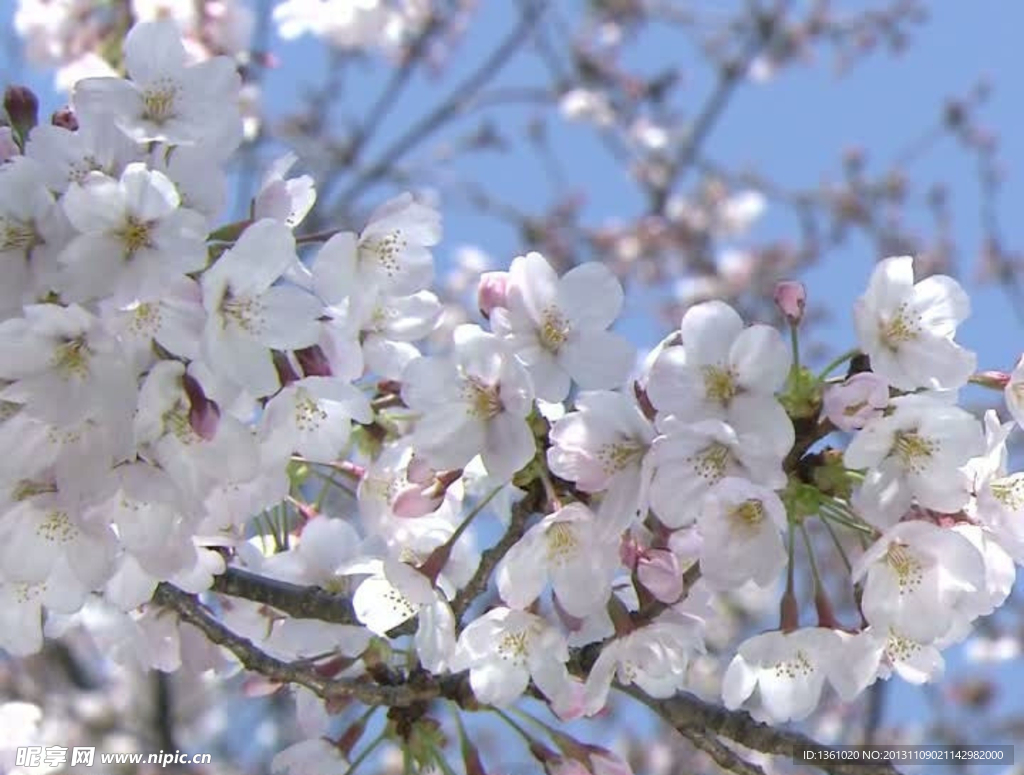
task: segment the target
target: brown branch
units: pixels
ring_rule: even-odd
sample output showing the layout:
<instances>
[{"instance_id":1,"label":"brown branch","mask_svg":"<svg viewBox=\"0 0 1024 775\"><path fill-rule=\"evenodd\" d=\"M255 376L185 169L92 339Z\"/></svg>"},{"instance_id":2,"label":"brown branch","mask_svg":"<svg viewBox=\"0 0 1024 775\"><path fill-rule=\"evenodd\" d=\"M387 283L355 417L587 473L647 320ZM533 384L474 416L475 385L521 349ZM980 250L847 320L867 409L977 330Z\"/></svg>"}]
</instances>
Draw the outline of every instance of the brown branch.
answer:
<instances>
[{"instance_id":1,"label":"brown branch","mask_svg":"<svg viewBox=\"0 0 1024 775\"><path fill-rule=\"evenodd\" d=\"M812 766L832 775L900 775L900 771L888 763L835 762L809 761L803 757L805 751L825 752L832 749L801 733L775 727L757 721L744 711L731 711L684 692L672 698L659 700L651 698L633 687L622 687L624 691L658 714L671 726L692 740L694 735L710 732L748 748L769 754L788 757L795 762Z\"/></svg>"},{"instance_id":2,"label":"brown branch","mask_svg":"<svg viewBox=\"0 0 1024 775\"><path fill-rule=\"evenodd\" d=\"M332 593L318 587L298 585L266 577L237 568L229 568L222 574L215 577L212 587L213 591L267 605L298 619L314 619L329 623L360 626L349 597Z\"/></svg>"},{"instance_id":3,"label":"brown branch","mask_svg":"<svg viewBox=\"0 0 1024 775\"><path fill-rule=\"evenodd\" d=\"M746 761L737 753L726 746L714 737L701 730L686 728L677 730L692 743L694 747L708 755L721 769L742 775L765 775L764 770L758 766Z\"/></svg>"},{"instance_id":4,"label":"brown branch","mask_svg":"<svg viewBox=\"0 0 1024 775\"><path fill-rule=\"evenodd\" d=\"M478 567L469 581L457 594L450 605L461 630L463 616L474 600L485 590L494 569L507 552L525 533L528 519L536 511L538 494L534 488L521 500L513 506L509 526L505 533L495 545L482 553Z\"/></svg>"},{"instance_id":5,"label":"brown branch","mask_svg":"<svg viewBox=\"0 0 1024 775\"><path fill-rule=\"evenodd\" d=\"M403 707L442 696L442 683L433 679L416 684L404 683L385 685L371 683L368 678L350 679L332 679L321 675L315 671L283 661L264 652L251 641L233 632L214 617L196 597L166 583L160 583L154 595L153 602L173 610L181 620L197 628L213 643L229 650L247 670L258 673L276 682L284 684L291 683L303 686L325 700L351 698L371 706ZM450 681L443 694L456 691L458 682Z\"/></svg>"}]
</instances>

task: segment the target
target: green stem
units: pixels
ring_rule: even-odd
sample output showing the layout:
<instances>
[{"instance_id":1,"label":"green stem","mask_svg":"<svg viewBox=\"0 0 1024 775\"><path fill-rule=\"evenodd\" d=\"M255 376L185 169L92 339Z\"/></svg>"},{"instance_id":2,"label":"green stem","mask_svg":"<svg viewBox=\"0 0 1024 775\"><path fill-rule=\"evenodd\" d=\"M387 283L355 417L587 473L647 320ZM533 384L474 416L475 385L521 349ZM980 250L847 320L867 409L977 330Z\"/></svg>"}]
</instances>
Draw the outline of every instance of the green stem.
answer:
<instances>
[{"instance_id":1,"label":"green stem","mask_svg":"<svg viewBox=\"0 0 1024 775\"><path fill-rule=\"evenodd\" d=\"M816 593L823 588L813 548L809 534L804 523L800 523L800 530L808 554Z\"/></svg>"},{"instance_id":2,"label":"green stem","mask_svg":"<svg viewBox=\"0 0 1024 775\"><path fill-rule=\"evenodd\" d=\"M447 543L453 545L469 525L474 518L500 493L504 486L503 484L496 487L490 492L473 508L448 539Z\"/></svg>"},{"instance_id":3,"label":"green stem","mask_svg":"<svg viewBox=\"0 0 1024 775\"><path fill-rule=\"evenodd\" d=\"M791 374L798 375L801 367L799 351L799 347L798 326L794 324L790 324L790 337L793 361Z\"/></svg>"},{"instance_id":4,"label":"green stem","mask_svg":"<svg viewBox=\"0 0 1024 775\"><path fill-rule=\"evenodd\" d=\"M826 519L821 519L822 524L826 527L847 570L847 574L852 574L852 565L847 554L830 522Z\"/></svg>"},{"instance_id":5,"label":"green stem","mask_svg":"<svg viewBox=\"0 0 1024 775\"><path fill-rule=\"evenodd\" d=\"M491 708L490 710L501 718L507 724L522 737L528 747L533 744L534 738L504 711L498 708Z\"/></svg>"},{"instance_id":6,"label":"green stem","mask_svg":"<svg viewBox=\"0 0 1024 775\"><path fill-rule=\"evenodd\" d=\"M843 363L851 359L860 353L860 349L854 348L839 356L832 361L819 373L818 378L819 381L824 381L827 376L836 368Z\"/></svg>"},{"instance_id":7,"label":"green stem","mask_svg":"<svg viewBox=\"0 0 1024 775\"><path fill-rule=\"evenodd\" d=\"M386 732L382 732L378 737L374 739L350 765L346 771L346 775L352 775L356 770L360 766L379 744L383 742L386 738Z\"/></svg>"}]
</instances>

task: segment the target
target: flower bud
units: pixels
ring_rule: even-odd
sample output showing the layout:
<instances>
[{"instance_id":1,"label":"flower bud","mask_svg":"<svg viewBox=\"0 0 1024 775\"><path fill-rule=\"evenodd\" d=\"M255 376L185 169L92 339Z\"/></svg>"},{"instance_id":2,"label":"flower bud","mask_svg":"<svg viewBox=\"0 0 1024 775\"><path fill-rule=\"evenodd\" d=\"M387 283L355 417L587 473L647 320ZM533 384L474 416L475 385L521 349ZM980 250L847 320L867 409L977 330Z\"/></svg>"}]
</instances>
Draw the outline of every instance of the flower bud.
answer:
<instances>
[{"instance_id":1,"label":"flower bud","mask_svg":"<svg viewBox=\"0 0 1024 775\"><path fill-rule=\"evenodd\" d=\"M481 275L478 288L478 307L481 313L485 318L489 319L492 310L497 307L505 307L507 303L507 295L510 277L508 272L486 272Z\"/></svg>"},{"instance_id":2,"label":"flower bud","mask_svg":"<svg viewBox=\"0 0 1024 775\"><path fill-rule=\"evenodd\" d=\"M8 86L5 91L3 104L11 125L20 138L25 139L29 131L37 124L39 103L38 98L31 90L23 86Z\"/></svg>"},{"instance_id":3,"label":"flower bud","mask_svg":"<svg viewBox=\"0 0 1024 775\"><path fill-rule=\"evenodd\" d=\"M439 508L444 498L444 491L433 487L425 487L415 484L408 484L400 490L391 501L391 509L397 517L413 519L425 516L434 512Z\"/></svg>"},{"instance_id":4,"label":"flower bud","mask_svg":"<svg viewBox=\"0 0 1024 775\"><path fill-rule=\"evenodd\" d=\"M683 591L683 579L678 559L674 553L668 550L660 549L655 549L647 552L638 562L637 573L640 583L658 600L663 603L672 604L678 601Z\"/></svg>"},{"instance_id":5,"label":"flower bud","mask_svg":"<svg viewBox=\"0 0 1024 775\"><path fill-rule=\"evenodd\" d=\"M217 403L207 398L200 383L192 376L186 373L182 378L183 386L190 403L189 422L194 432L203 439L210 440L214 438L219 423L220 411Z\"/></svg>"},{"instance_id":6,"label":"flower bud","mask_svg":"<svg viewBox=\"0 0 1024 775\"><path fill-rule=\"evenodd\" d=\"M79 123L75 114L70 107L65 107L54 112L51 117L51 124L55 126L63 128L73 132L78 130Z\"/></svg>"},{"instance_id":7,"label":"flower bud","mask_svg":"<svg viewBox=\"0 0 1024 775\"><path fill-rule=\"evenodd\" d=\"M309 377L315 376L326 377L332 376L332 369L325 354L318 344L313 346L297 350L294 353L297 361L303 372L304 376Z\"/></svg>"},{"instance_id":8,"label":"flower bud","mask_svg":"<svg viewBox=\"0 0 1024 775\"><path fill-rule=\"evenodd\" d=\"M823 398L823 413L838 429L845 431L852 431L861 429L874 417L880 416L889 403L889 386L885 379L872 372L859 372L850 377L842 384L829 387L825 392Z\"/></svg>"},{"instance_id":9,"label":"flower bud","mask_svg":"<svg viewBox=\"0 0 1024 775\"><path fill-rule=\"evenodd\" d=\"M774 294L774 300L777 307L787 319L790 324L794 326L799 325L804 315L806 303L806 289L802 282L794 281L781 281L776 284Z\"/></svg>"}]
</instances>

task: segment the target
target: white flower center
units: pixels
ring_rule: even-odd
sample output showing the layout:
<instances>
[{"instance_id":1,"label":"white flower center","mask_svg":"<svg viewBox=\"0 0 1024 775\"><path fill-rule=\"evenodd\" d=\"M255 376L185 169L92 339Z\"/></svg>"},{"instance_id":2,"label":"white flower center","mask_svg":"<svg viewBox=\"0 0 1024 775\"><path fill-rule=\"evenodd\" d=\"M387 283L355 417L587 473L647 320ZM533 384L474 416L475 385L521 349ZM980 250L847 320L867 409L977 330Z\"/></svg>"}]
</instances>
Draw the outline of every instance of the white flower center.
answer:
<instances>
[{"instance_id":1,"label":"white flower center","mask_svg":"<svg viewBox=\"0 0 1024 775\"><path fill-rule=\"evenodd\" d=\"M33 222L0 218L0 251L17 251L26 253L42 242Z\"/></svg>"},{"instance_id":2,"label":"white flower center","mask_svg":"<svg viewBox=\"0 0 1024 775\"><path fill-rule=\"evenodd\" d=\"M384 272L387 276L392 277L401 270L400 258L408 243L400 228L382 235L370 237L361 242L359 249L360 258L367 261L375 262Z\"/></svg>"},{"instance_id":3,"label":"white flower center","mask_svg":"<svg viewBox=\"0 0 1024 775\"><path fill-rule=\"evenodd\" d=\"M645 446L636 441L626 440L603 445L595 454L606 474L611 475L623 470L638 458L645 450Z\"/></svg>"},{"instance_id":4,"label":"white flower center","mask_svg":"<svg viewBox=\"0 0 1024 775\"><path fill-rule=\"evenodd\" d=\"M120 240L124 247L124 257L128 259L132 258L136 252L144 248L152 247L151 234L151 224L129 215L120 230L114 234Z\"/></svg>"},{"instance_id":5,"label":"white flower center","mask_svg":"<svg viewBox=\"0 0 1024 775\"><path fill-rule=\"evenodd\" d=\"M796 679L799 677L808 677L814 674L815 670L814 665L803 650L797 650L790 659L781 661L774 665L774 670L777 677L781 679Z\"/></svg>"},{"instance_id":6,"label":"white flower center","mask_svg":"<svg viewBox=\"0 0 1024 775\"><path fill-rule=\"evenodd\" d=\"M46 582L40 584L16 583L12 585L14 592L15 599L18 604L26 604L36 600L41 597L47 588Z\"/></svg>"},{"instance_id":7,"label":"white flower center","mask_svg":"<svg viewBox=\"0 0 1024 775\"><path fill-rule=\"evenodd\" d=\"M259 299L246 296L234 297L227 290L220 308L225 324L230 321L239 329L254 337L258 336L261 332L263 327L263 319L264 307Z\"/></svg>"},{"instance_id":8,"label":"white flower center","mask_svg":"<svg viewBox=\"0 0 1024 775\"><path fill-rule=\"evenodd\" d=\"M925 470L932 456L938 451L939 445L932 439L922 436L915 431L900 431L896 433L892 452L906 470L918 474Z\"/></svg>"},{"instance_id":9,"label":"white flower center","mask_svg":"<svg viewBox=\"0 0 1024 775\"><path fill-rule=\"evenodd\" d=\"M160 327L162 322L162 316L160 304L144 302L137 305L132 311L132 315L128 325L129 331L136 336L145 337L153 337Z\"/></svg>"},{"instance_id":10,"label":"white flower center","mask_svg":"<svg viewBox=\"0 0 1024 775\"><path fill-rule=\"evenodd\" d=\"M82 336L67 341L56 347L51 361L51 365L63 379L67 380L72 378L85 379L90 375L90 360L91 352Z\"/></svg>"},{"instance_id":11,"label":"white flower center","mask_svg":"<svg viewBox=\"0 0 1024 775\"><path fill-rule=\"evenodd\" d=\"M37 533L40 537L49 542L63 544L71 543L78 535L78 530L71 522L66 512L60 511L52 511L40 523L37 528Z\"/></svg>"},{"instance_id":12,"label":"white flower center","mask_svg":"<svg viewBox=\"0 0 1024 775\"><path fill-rule=\"evenodd\" d=\"M724 477L731 455L729 448L720 442L715 442L687 459L694 473L710 485L717 483Z\"/></svg>"},{"instance_id":13,"label":"white flower center","mask_svg":"<svg viewBox=\"0 0 1024 775\"><path fill-rule=\"evenodd\" d=\"M1015 474L1011 476L991 481L989 485L992 495L997 501L1010 511L1017 512L1024 508L1024 474Z\"/></svg>"},{"instance_id":14,"label":"white flower center","mask_svg":"<svg viewBox=\"0 0 1024 775\"><path fill-rule=\"evenodd\" d=\"M153 122L160 126L176 115L176 105L180 87L169 78L160 78L153 82L142 93L143 107L143 118Z\"/></svg>"},{"instance_id":15,"label":"white flower center","mask_svg":"<svg viewBox=\"0 0 1024 775\"><path fill-rule=\"evenodd\" d=\"M500 388L496 385L488 385L475 377L466 377L462 385L462 398L469 403L468 413L476 419L489 420L498 415L504 408L500 398Z\"/></svg>"},{"instance_id":16,"label":"white flower center","mask_svg":"<svg viewBox=\"0 0 1024 775\"><path fill-rule=\"evenodd\" d=\"M391 585L383 594L385 603L390 605L393 610L407 619L415 615L416 609L411 603L408 598L397 589Z\"/></svg>"},{"instance_id":17,"label":"white flower center","mask_svg":"<svg viewBox=\"0 0 1024 775\"><path fill-rule=\"evenodd\" d=\"M924 570L923 563L911 553L905 544L894 543L889 546L886 555L886 561L896 575L900 596L915 591L923 580Z\"/></svg>"},{"instance_id":18,"label":"white flower center","mask_svg":"<svg viewBox=\"0 0 1024 775\"><path fill-rule=\"evenodd\" d=\"M902 636L890 629L884 651L885 657L890 663L907 662L917 654L922 648L921 644L906 637Z\"/></svg>"},{"instance_id":19,"label":"white flower center","mask_svg":"<svg viewBox=\"0 0 1024 775\"><path fill-rule=\"evenodd\" d=\"M888 349L895 351L904 343L915 340L919 336L921 329L918 321L909 314L908 304L904 303L899 306L894 315L887 320L880 321L879 332L879 338Z\"/></svg>"},{"instance_id":20,"label":"white flower center","mask_svg":"<svg viewBox=\"0 0 1024 775\"><path fill-rule=\"evenodd\" d=\"M547 553L548 564L563 564L578 551L579 542L573 525L565 522L556 522L549 527L545 534Z\"/></svg>"},{"instance_id":21,"label":"white flower center","mask_svg":"<svg viewBox=\"0 0 1024 775\"><path fill-rule=\"evenodd\" d=\"M728 406L738 391L738 386L736 382L737 375L730 369L713 366L703 366L702 370L707 398L711 401L719 403L724 406Z\"/></svg>"},{"instance_id":22,"label":"white flower center","mask_svg":"<svg viewBox=\"0 0 1024 775\"><path fill-rule=\"evenodd\" d=\"M765 510L762 500L752 498L744 501L731 510L729 514L734 526L742 530L754 530L765 518Z\"/></svg>"},{"instance_id":23,"label":"white flower center","mask_svg":"<svg viewBox=\"0 0 1024 775\"><path fill-rule=\"evenodd\" d=\"M179 400L173 408L164 413L161 418L165 433L170 433L184 445L188 446L202 441L191 425L189 418L189 409Z\"/></svg>"},{"instance_id":24,"label":"white flower center","mask_svg":"<svg viewBox=\"0 0 1024 775\"><path fill-rule=\"evenodd\" d=\"M571 327L567 318L553 305L544 310L542 314L541 326L539 332L539 340L542 347L547 351L554 354L558 352L562 346L566 342L571 331Z\"/></svg>"},{"instance_id":25,"label":"white flower center","mask_svg":"<svg viewBox=\"0 0 1024 775\"><path fill-rule=\"evenodd\" d=\"M497 653L501 659L518 664L523 664L528 654L528 642L529 634L525 629L518 631L510 631L503 634L497 646Z\"/></svg>"},{"instance_id":26,"label":"white flower center","mask_svg":"<svg viewBox=\"0 0 1024 775\"><path fill-rule=\"evenodd\" d=\"M327 420L328 415L320 406L317 401L304 390L300 390L296 398L294 418L297 429L304 432L312 432L318 430L323 422Z\"/></svg>"}]
</instances>

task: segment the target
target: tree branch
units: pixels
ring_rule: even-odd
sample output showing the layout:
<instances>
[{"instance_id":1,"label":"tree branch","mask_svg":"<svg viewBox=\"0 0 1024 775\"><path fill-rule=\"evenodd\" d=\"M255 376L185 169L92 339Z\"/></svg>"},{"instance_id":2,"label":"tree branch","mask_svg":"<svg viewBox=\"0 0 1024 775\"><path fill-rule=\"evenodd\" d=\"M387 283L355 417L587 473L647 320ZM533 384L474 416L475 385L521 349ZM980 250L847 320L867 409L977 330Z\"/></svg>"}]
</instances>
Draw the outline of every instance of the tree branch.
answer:
<instances>
[{"instance_id":1,"label":"tree branch","mask_svg":"<svg viewBox=\"0 0 1024 775\"><path fill-rule=\"evenodd\" d=\"M325 700L351 698L372 706L404 707L458 691L454 681L442 691L442 683L436 680L385 685L371 683L368 678L350 679L330 679L313 670L297 666L267 654L249 640L233 632L214 617L197 598L167 583L160 583L154 593L153 602L171 609L184 621L199 629L211 642L229 650L247 670L259 673L275 682L300 684Z\"/></svg>"},{"instance_id":2,"label":"tree branch","mask_svg":"<svg viewBox=\"0 0 1024 775\"><path fill-rule=\"evenodd\" d=\"M454 616L462 628L462 619L466 611L475 599L485 590L494 569L507 552L525 533L528 519L537 509L537 493L532 490L512 507L509 527L499 541L492 547L482 553L478 567L474 574L464 587L457 593L451 605Z\"/></svg>"},{"instance_id":3,"label":"tree branch","mask_svg":"<svg viewBox=\"0 0 1024 775\"><path fill-rule=\"evenodd\" d=\"M622 687L624 691L658 714L671 726L691 740L697 735L712 732L719 736L763 753L784 756L798 763L809 764L831 775L900 775L899 770L887 763L835 762L808 761L803 757L804 751L828 751L830 748L801 733L774 727L757 721L744 711L730 711L685 692L668 699L652 699L634 687Z\"/></svg>"},{"instance_id":4,"label":"tree branch","mask_svg":"<svg viewBox=\"0 0 1024 775\"><path fill-rule=\"evenodd\" d=\"M298 585L266 577L237 568L229 568L223 574L215 577L211 590L224 594L264 604L300 619L314 619L329 623L360 626L349 597L332 593L318 587Z\"/></svg>"}]
</instances>

